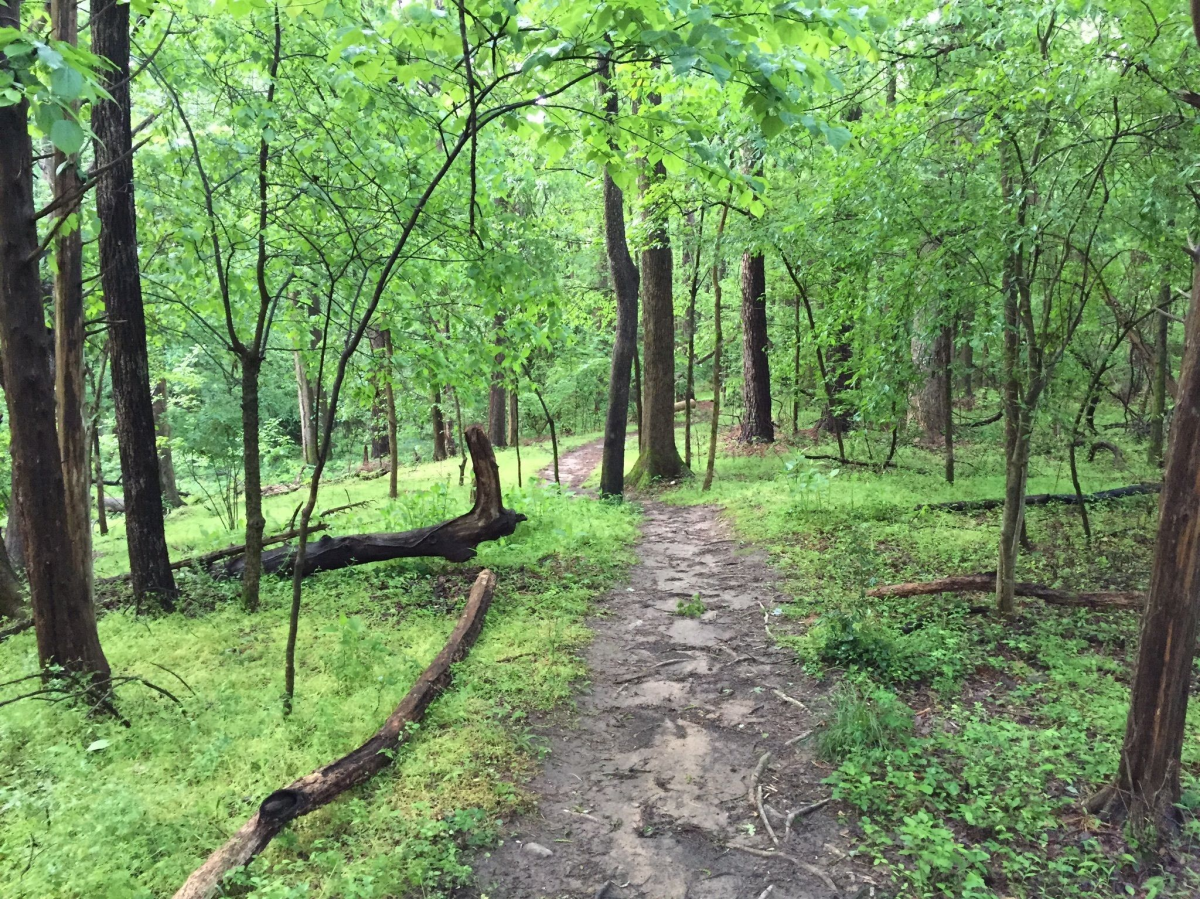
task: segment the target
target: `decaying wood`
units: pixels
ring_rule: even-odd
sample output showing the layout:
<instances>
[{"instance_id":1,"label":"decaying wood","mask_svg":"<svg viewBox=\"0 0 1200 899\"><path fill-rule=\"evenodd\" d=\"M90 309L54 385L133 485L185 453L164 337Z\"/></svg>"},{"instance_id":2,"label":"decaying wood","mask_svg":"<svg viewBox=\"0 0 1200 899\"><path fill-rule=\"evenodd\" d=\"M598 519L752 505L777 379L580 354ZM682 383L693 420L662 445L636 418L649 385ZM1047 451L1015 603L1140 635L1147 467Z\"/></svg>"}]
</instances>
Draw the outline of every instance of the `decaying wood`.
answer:
<instances>
[{"instance_id":1,"label":"decaying wood","mask_svg":"<svg viewBox=\"0 0 1200 899\"><path fill-rule=\"evenodd\" d=\"M464 562L474 557L479 543L511 535L526 516L503 507L498 470L493 450L483 429L473 425L464 433L471 455L476 483L476 500L470 512L437 525L398 533L374 533L333 538L328 536L307 545L304 566L304 575L367 563L401 558L424 557L441 557L453 562ZM285 575L290 574L294 548L286 547L263 554L263 571ZM231 577L240 576L242 559L234 559L226 565L222 573Z\"/></svg>"},{"instance_id":2,"label":"decaying wood","mask_svg":"<svg viewBox=\"0 0 1200 899\"><path fill-rule=\"evenodd\" d=\"M1088 504L1133 496L1158 494L1162 484L1152 483L1143 483L1082 495L1082 501ZM964 500L940 503L925 504L915 507L917 512L925 509L945 511L981 511L1000 508L1004 505L1004 499L987 499L983 500ZM1039 494L1025 496L1025 506L1042 506L1055 504L1078 505L1081 498L1072 492L1071 494Z\"/></svg>"},{"instance_id":3,"label":"decaying wood","mask_svg":"<svg viewBox=\"0 0 1200 899\"><path fill-rule=\"evenodd\" d=\"M268 795L257 811L224 846L217 850L193 873L175 895L174 899L208 899L218 894L222 878L228 873L246 865L290 822L327 804L349 789L366 781L391 763L399 746L406 738L408 725L421 719L432 702L451 682L451 666L464 658L478 637L496 585L496 576L485 569L477 577L463 613L447 643L381 728L363 745L339 759Z\"/></svg>"},{"instance_id":4,"label":"decaying wood","mask_svg":"<svg viewBox=\"0 0 1200 899\"><path fill-rule=\"evenodd\" d=\"M1052 604L1100 609L1121 609L1140 610L1144 605L1145 595L1135 591L1112 592L1074 593L1055 589L1034 583L1018 582L1015 591L1016 595L1040 599ZM982 573L977 574L952 576L925 582L909 582L878 587L867 591L867 597L880 598L910 597L943 593L988 592L995 589L995 573Z\"/></svg>"}]
</instances>

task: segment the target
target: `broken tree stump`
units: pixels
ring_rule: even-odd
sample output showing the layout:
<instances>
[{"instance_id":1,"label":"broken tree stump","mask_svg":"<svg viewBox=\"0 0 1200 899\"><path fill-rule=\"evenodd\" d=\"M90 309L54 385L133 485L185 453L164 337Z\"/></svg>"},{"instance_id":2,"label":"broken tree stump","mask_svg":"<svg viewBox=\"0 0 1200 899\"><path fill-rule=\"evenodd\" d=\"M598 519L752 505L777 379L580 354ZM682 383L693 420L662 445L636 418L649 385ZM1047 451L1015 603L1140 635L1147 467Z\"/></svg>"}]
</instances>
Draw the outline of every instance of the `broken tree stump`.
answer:
<instances>
[{"instance_id":1,"label":"broken tree stump","mask_svg":"<svg viewBox=\"0 0 1200 899\"><path fill-rule=\"evenodd\" d=\"M462 615L447 643L379 730L358 749L266 796L255 814L219 849L191 874L173 899L209 899L219 893L222 878L228 873L249 863L291 821L324 806L346 791L366 781L391 763L398 748L408 735L407 726L421 719L435 698L451 684L453 665L465 658L480 632L495 589L496 576L486 568L477 577Z\"/></svg>"}]
</instances>

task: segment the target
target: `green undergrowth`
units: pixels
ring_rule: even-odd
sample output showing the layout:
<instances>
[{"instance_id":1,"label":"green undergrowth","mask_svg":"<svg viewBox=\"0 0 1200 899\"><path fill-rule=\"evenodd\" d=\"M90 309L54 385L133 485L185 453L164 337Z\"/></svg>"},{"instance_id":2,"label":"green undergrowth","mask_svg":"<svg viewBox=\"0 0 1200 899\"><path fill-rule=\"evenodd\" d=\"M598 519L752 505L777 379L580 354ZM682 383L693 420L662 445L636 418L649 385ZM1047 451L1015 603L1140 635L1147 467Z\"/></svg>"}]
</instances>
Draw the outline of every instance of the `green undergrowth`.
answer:
<instances>
[{"instance_id":1,"label":"green undergrowth","mask_svg":"<svg viewBox=\"0 0 1200 899\"><path fill-rule=\"evenodd\" d=\"M470 878L466 853L490 840L499 822L525 802L522 784L541 752L526 723L530 713L567 701L584 670L577 652L590 636L583 620L593 598L626 572L637 516L629 507L580 502L553 490L530 486L506 491L506 504L530 516L512 537L484 545L468 567L427 560L408 560L315 575L306 582L299 639L296 707L284 718L280 702L289 584L265 579L262 610L251 616L239 610L235 585L188 577L182 613L143 618L124 610L102 616L99 633L116 675L138 675L170 692L179 703L132 682L119 689L119 710L130 726L71 707L26 700L0 709L0 894L15 899L169 896L208 853L222 844L273 790L354 748L376 730L445 642L480 565L496 570L499 584L481 638L455 673L454 686L436 702L388 770L285 831L231 888L232 894L262 897L346 897L437 896ZM427 524L466 509L466 493L437 476L405 479L401 499L347 516L343 532L363 526ZM7 641L0 653L0 682L32 673L37 663L31 633ZM503 480L513 453L499 453Z\"/></svg>"},{"instance_id":2,"label":"green undergrowth","mask_svg":"<svg viewBox=\"0 0 1200 899\"><path fill-rule=\"evenodd\" d=\"M824 725L813 738L817 753L833 767L827 782L855 821L861 856L885 873L893 895L909 897L985 897L1196 896L1200 886L1200 725L1194 714L1184 747L1185 827L1165 855L1146 858L1120 832L1087 815L1080 802L1116 774L1139 623L1137 614L1070 609L1029 601L1011 624L992 615L990 594L874 599L865 592L878 585L994 570L1000 511L964 513L918 510L922 503L1003 496L1003 458L991 433L960 444L956 484L944 483L941 452L901 445L890 470L805 459L799 449L785 444L721 452L711 493L690 482L665 496L672 503L720 503L742 536L769 549L791 597L774 631L809 674L835 683ZM1152 495L1090 506L1093 541L1085 540L1077 510L1066 505L1028 509L1029 550L1020 555L1018 578L1074 591L1147 588L1158 505ZM1128 468L1116 471L1107 453L1079 468L1085 491L1159 479L1158 474L1138 462L1145 450L1132 441L1124 447ZM1073 492L1063 450L1049 439L1036 447L1028 493ZM851 458L880 462L887 451L886 438L853 434L846 451ZM805 453L837 454L828 443Z\"/></svg>"}]
</instances>

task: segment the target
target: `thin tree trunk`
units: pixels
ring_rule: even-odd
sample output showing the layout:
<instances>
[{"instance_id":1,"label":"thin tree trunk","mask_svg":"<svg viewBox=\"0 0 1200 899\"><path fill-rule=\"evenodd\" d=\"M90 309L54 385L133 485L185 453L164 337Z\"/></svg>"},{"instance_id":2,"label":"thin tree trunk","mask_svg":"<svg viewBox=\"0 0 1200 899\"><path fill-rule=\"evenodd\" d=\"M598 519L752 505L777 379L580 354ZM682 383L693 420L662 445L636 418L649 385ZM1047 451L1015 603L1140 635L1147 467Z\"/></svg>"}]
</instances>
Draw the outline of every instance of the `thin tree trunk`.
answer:
<instances>
[{"instance_id":1,"label":"thin tree trunk","mask_svg":"<svg viewBox=\"0 0 1200 899\"><path fill-rule=\"evenodd\" d=\"M998 612L1009 617L1015 614L1015 588L1018 545L1023 528L1026 466L1025 411L1022 406L1018 373L1019 357L1018 287L1016 281L1019 276L1018 261L1010 255L1004 274L1003 298L1004 308L1003 367L1003 395L1005 418L1005 497L1001 528L996 588Z\"/></svg>"},{"instance_id":2,"label":"thin tree trunk","mask_svg":"<svg viewBox=\"0 0 1200 899\"><path fill-rule=\"evenodd\" d=\"M623 192L612 179L606 167L603 176L603 218L606 256L616 302L616 322L611 364L601 466L600 496L622 497L624 488L625 448L629 410L631 371L636 356L639 279L639 273L628 248L625 225ZM607 59L602 59L601 90L605 98L606 117L614 121L619 110L617 94L610 89L608 79L610 74ZM640 392L639 388L638 415L640 424ZM559 482L556 460L555 481Z\"/></svg>"},{"instance_id":3,"label":"thin tree trunk","mask_svg":"<svg viewBox=\"0 0 1200 899\"><path fill-rule=\"evenodd\" d=\"M98 528L101 536L106 536L108 532L107 515L105 505L103 468L100 447L98 426L93 425L92 431L95 485Z\"/></svg>"},{"instance_id":4,"label":"thin tree trunk","mask_svg":"<svg viewBox=\"0 0 1200 899\"><path fill-rule=\"evenodd\" d=\"M637 347L635 334L635 345L633 357L633 390L634 394L636 422L638 430L639 455L644 444L645 434L643 412L643 395L641 365L641 355Z\"/></svg>"},{"instance_id":5,"label":"thin tree trunk","mask_svg":"<svg viewBox=\"0 0 1200 899\"><path fill-rule=\"evenodd\" d=\"M30 616L31 612L21 584L13 569L2 540L0 542L0 618L6 618L17 620L27 620Z\"/></svg>"},{"instance_id":6,"label":"thin tree trunk","mask_svg":"<svg viewBox=\"0 0 1200 899\"><path fill-rule=\"evenodd\" d=\"M242 602L245 609L252 612L258 609L265 519L262 508L261 460L259 439L260 423L259 392L260 357L248 353L242 360L242 418L243 440L244 492L246 521L245 544L245 567L242 585Z\"/></svg>"},{"instance_id":7,"label":"thin tree trunk","mask_svg":"<svg viewBox=\"0 0 1200 899\"><path fill-rule=\"evenodd\" d=\"M551 415L547 405L539 389L533 385L535 395L541 406L549 428L552 447L554 478L556 484L561 483L559 473L559 456L555 425L554 419Z\"/></svg>"},{"instance_id":8,"label":"thin tree trunk","mask_svg":"<svg viewBox=\"0 0 1200 899\"><path fill-rule=\"evenodd\" d=\"M712 266L714 338L713 369L713 396L710 429L710 433L705 476L701 491L706 492L711 489L714 475L716 450L719 436L719 416L721 400L721 389L723 338L721 308L722 296L720 279L722 263L721 254L721 243L728 215L728 204L722 206L715 240Z\"/></svg>"},{"instance_id":9,"label":"thin tree trunk","mask_svg":"<svg viewBox=\"0 0 1200 899\"><path fill-rule=\"evenodd\" d=\"M298 393L298 402L302 452L305 464L315 464L316 440L316 431L317 425L313 407L313 392L300 351L294 351L294 362Z\"/></svg>"},{"instance_id":10,"label":"thin tree trunk","mask_svg":"<svg viewBox=\"0 0 1200 899\"><path fill-rule=\"evenodd\" d=\"M126 531L134 596L154 599L165 609L172 610L176 588L169 564L150 390L145 321L141 288L134 197L129 81L129 5L112 0L94 0L90 22L92 52L109 60L112 68L101 69L101 82L111 99L98 99L92 106L92 126L95 133L97 179L96 204L100 224L99 249L100 271L107 317L117 435L119 443L126 509Z\"/></svg>"},{"instance_id":11,"label":"thin tree trunk","mask_svg":"<svg viewBox=\"0 0 1200 899\"><path fill-rule=\"evenodd\" d=\"M394 374L393 360L394 350L390 327L383 330L385 355L387 362L387 370L385 382L385 397L387 406L389 467L389 499L395 499L398 495L398 430L397 413L393 380Z\"/></svg>"},{"instance_id":12,"label":"thin tree trunk","mask_svg":"<svg viewBox=\"0 0 1200 899\"><path fill-rule=\"evenodd\" d=\"M1196 640L1198 605L1200 601L1200 533L1195 512L1200 506L1200 251L1193 248L1193 279L1190 311L1185 326L1185 350L1178 384L1175 417L1170 434L1150 588L1141 626L1138 657L1119 768L1115 782L1088 801L1089 809L1112 821L1128 818L1139 841L1154 845L1180 825L1180 767Z\"/></svg>"},{"instance_id":13,"label":"thin tree trunk","mask_svg":"<svg viewBox=\"0 0 1200 899\"><path fill-rule=\"evenodd\" d=\"M454 388L454 402L458 434L460 435L460 446L461 454L459 484L460 487L464 486L465 470L468 459L466 442L462 437L465 433L464 429L460 402L458 397L457 388Z\"/></svg>"},{"instance_id":14,"label":"thin tree trunk","mask_svg":"<svg viewBox=\"0 0 1200 899\"><path fill-rule=\"evenodd\" d=\"M948 326L944 329L943 340L947 348L943 373L943 388L941 392L942 396L943 408L945 452L945 478L948 484L954 484L955 472L953 406L953 328Z\"/></svg>"},{"instance_id":15,"label":"thin tree trunk","mask_svg":"<svg viewBox=\"0 0 1200 899\"><path fill-rule=\"evenodd\" d=\"M165 501L173 508L180 508L184 503L179 493L173 462L173 455L170 443L172 434L169 419L169 389L165 379L161 379L156 383L152 408L155 419L156 430L159 442L159 461L161 484Z\"/></svg>"},{"instance_id":16,"label":"thin tree trunk","mask_svg":"<svg viewBox=\"0 0 1200 899\"><path fill-rule=\"evenodd\" d=\"M1155 351L1155 366L1148 452L1148 462L1154 466L1162 466L1163 456L1167 386L1167 379L1169 368L1169 350L1168 343L1170 320L1167 316L1169 309L1171 294L1169 283L1163 283L1161 291L1157 321Z\"/></svg>"},{"instance_id":17,"label":"thin tree trunk","mask_svg":"<svg viewBox=\"0 0 1200 899\"><path fill-rule=\"evenodd\" d=\"M507 432L507 441L510 446L516 446L519 440L518 403L518 395L515 383L508 391L507 401L508 405Z\"/></svg>"},{"instance_id":18,"label":"thin tree trunk","mask_svg":"<svg viewBox=\"0 0 1200 899\"><path fill-rule=\"evenodd\" d=\"M68 528L64 535L69 564L77 566L85 575L90 597L92 580L92 549L90 503L90 446L84 414L85 392L84 365L84 308L82 274L82 238L78 223L61 228L55 240L54 312L55 316L54 334L55 386L58 439L62 459ZM81 183L77 173L78 160L55 149L52 159L54 199L63 205L57 213L61 218L73 214L71 198L79 193ZM75 0L51 0L52 37L74 46L78 44L77 5Z\"/></svg>"},{"instance_id":19,"label":"thin tree trunk","mask_svg":"<svg viewBox=\"0 0 1200 899\"><path fill-rule=\"evenodd\" d=\"M63 561L63 535L69 532L67 499L55 420L54 377L47 363L52 338L46 326L38 268L38 238L33 195L33 153L28 128L28 102L23 98L17 103L0 107L0 344L11 441L10 451L27 548L27 573L40 663L44 666L60 665L102 688L110 678L109 666L100 644L85 569ZM0 27L16 29L21 25L19 0L0 0Z\"/></svg>"},{"instance_id":20,"label":"thin tree trunk","mask_svg":"<svg viewBox=\"0 0 1200 899\"><path fill-rule=\"evenodd\" d=\"M689 293L687 320L687 357L685 383L685 452L684 463L690 469L692 465L692 448L691 444L692 426L692 404L695 399L695 365L696 302L699 290L702 250L703 227L705 211L702 207L697 231Z\"/></svg>"},{"instance_id":21,"label":"thin tree trunk","mask_svg":"<svg viewBox=\"0 0 1200 899\"><path fill-rule=\"evenodd\" d=\"M798 293L795 298L794 311L794 342L793 375L792 431L794 435L799 432L800 394L801 360L801 319L800 314L801 298Z\"/></svg>"},{"instance_id":22,"label":"thin tree trunk","mask_svg":"<svg viewBox=\"0 0 1200 899\"><path fill-rule=\"evenodd\" d=\"M743 423L739 440L751 443L765 443L774 441L769 364L767 351L768 335L766 304L765 259L763 253L743 253L741 264L741 317L743 328Z\"/></svg>"}]
</instances>

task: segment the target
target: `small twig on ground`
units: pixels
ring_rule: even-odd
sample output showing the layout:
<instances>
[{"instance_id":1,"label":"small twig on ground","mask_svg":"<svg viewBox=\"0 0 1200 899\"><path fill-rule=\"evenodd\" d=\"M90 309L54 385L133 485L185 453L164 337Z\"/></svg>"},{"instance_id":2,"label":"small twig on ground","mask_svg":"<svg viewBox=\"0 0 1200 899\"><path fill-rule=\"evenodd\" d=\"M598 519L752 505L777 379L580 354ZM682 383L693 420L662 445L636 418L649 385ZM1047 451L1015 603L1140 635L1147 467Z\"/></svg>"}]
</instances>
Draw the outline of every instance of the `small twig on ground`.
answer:
<instances>
[{"instance_id":1,"label":"small twig on ground","mask_svg":"<svg viewBox=\"0 0 1200 899\"><path fill-rule=\"evenodd\" d=\"M615 683L620 684L627 684L647 675L660 668L671 665L695 660L692 657L667 660L659 663L637 674L616 680Z\"/></svg>"},{"instance_id":2,"label":"small twig on ground","mask_svg":"<svg viewBox=\"0 0 1200 899\"><path fill-rule=\"evenodd\" d=\"M804 862L784 852L773 850L762 850L730 843L726 843L727 847L763 858L781 858L818 878L833 892L837 893L837 886L825 871L817 866Z\"/></svg>"},{"instance_id":3,"label":"small twig on ground","mask_svg":"<svg viewBox=\"0 0 1200 899\"><path fill-rule=\"evenodd\" d=\"M764 808L760 779L771 759L772 754L768 751L760 759L751 777L749 789L749 798L751 803L756 809L773 844L778 848L779 842Z\"/></svg>"},{"instance_id":4,"label":"small twig on ground","mask_svg":"<svg viewBox=\"0 0 1200 899\"><path fill-rule=\"evenodd\" d=\"M564 809L563 811L568 814L578 816L598 824L604 824L601 821L592 815L587 813L575 811L571 809Z\"/></svg>"},{"instance_id":5,"label":"small twig on ground","mask_svg":"<svg viewBox=\"0 0 1200 899\"><path fill-rule=\"evenodd\" d=\"M832 801L832 796L792 811L788 813L785 822L785 832L784 839L786 842L789 837L793 822L798 817L804 817L814 812L823 807Z\"/></svg>"},{"instance_id":6,"label":"small twig on ground","mask_svg":"<svg viewBox=\"0 0 1200 899\"><path fill-rule=\"evenodd\" d=\"M760 893L757 899L766 899L772 893L774 889L774 885L770 884L762 893Z\"/></svg>"},{"instance_id":7,"label":"small twig on ground","mask_svg":"<svg viewBox=\"0 0 1200 899\"><path fill-rule=\"evenodd\" d=\"M769 620L770 614L763 603L760 600L758 603L763 612L763 618L764 628L768 636L774 641L774 637L769 626Z\"/></svg>"},{"instance_id":8,"label":"small twig on ground","mask_svg":"<svg viewBox=\"0 0 1200 899\"><path fill-rule=\"evenodd\" d=\"M810 729L786 741L784 745L789 747L804 740L812 735L814 731Z\"/></svg>"},{"instance_id":9,"label":"small twig on ground","mask_svg":"<svg viewBox=\"0 0 1200 899\"><path fill-rule=\"evenodd\" d=\"M788 695L777 689L773 689L772 691L776 696L782 700L798 707L806 712L809 712L808 707L800 701Z\"/></svg>"}]
</instances>

